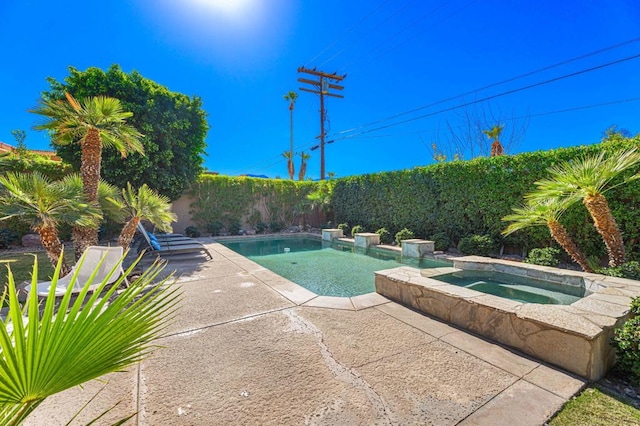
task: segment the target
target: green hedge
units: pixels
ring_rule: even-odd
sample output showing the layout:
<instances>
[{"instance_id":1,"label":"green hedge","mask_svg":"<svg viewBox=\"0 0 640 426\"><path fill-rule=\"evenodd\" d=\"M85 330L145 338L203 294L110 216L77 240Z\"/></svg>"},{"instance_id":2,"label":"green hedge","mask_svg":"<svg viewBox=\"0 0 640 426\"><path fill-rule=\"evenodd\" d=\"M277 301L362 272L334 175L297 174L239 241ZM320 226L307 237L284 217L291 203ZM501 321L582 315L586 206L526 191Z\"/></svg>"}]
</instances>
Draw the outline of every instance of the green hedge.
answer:
<instances>
[{"instance_id":1,"label":"green hedge","mask_svg":"<svg viewBox=\"0 0 640 426\"><path fill-rule=\"evenodd\" d=\"M73 171L70 165L59 161L55 161L43 156L35 154L31 154L26 159L12 154L0 159L0 174L11 172L28 173L37 171L51 180L58 180L69 174Z\"/></svg>"},{"instance_id":2,"label":"green hedge","mask_svg":"<svg viewBox=\"0 0 640 426\"><path fill-rule=\"evenodd\" d=\"M525 248L544 247L553 243L546 227L533 228L503 239L500 234L506 225L501 219L512 211L512 207L522 203L524 194L532 190L536 181L545 177L549 166L580 156L591 155L603 150L612 152L640 144L640 136L630 139L614 137L599 144L506 156L442 163L401 171L371 174L338 179L333 189L330 205L335 221L361 224L368 229L386 228L393 233L403 228L412 229L418 238L427 238L437 233L444 233L456 244L463 237L475 234L492 236L497 242ZM616 188L606 194L630 250L629 257L639 257L638 243L640 239L640 181ZM604 247L584 207L577 203L560 219L587 255L604 256Z\"/></svg>"},{"instance_id":3,"label":"green hedge","mask_svg":"<svg viewBox=\"0 0 640 426\"><path fill-rule=\"evenodd\" d=\"M318 183L309 181L299 181L222 176L218 175L202 175L192 187L189 194L194 200L191 205L191 214L193 219L203 230L215 222L220 222L227 228L234 223L241 223L245 221L255 228L259 224L276 224L282 226L289 226L305 219L305 214L309 213L311 209L307 196L318 187Z\"/></svg>"}]
</instances>

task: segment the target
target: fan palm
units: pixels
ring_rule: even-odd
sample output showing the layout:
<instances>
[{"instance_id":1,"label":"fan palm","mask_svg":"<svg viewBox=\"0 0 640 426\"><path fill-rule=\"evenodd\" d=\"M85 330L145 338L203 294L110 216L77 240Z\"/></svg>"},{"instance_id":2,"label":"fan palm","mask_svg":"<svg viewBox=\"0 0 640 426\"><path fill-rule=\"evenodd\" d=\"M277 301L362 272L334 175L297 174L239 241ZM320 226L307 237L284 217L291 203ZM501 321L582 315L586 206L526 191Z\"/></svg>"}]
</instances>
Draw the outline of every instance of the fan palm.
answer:
<instances>
[{"instance_id":1,"label":"fan palm","mask_svg":"<svg viewBox=\"0 0 640 426\"><path fill-rule=\"evenodd\" d=\"M101 217L99 209L87 203L82 194L74 189L67 180L52 182L38 172L28 174L16 173L8 173L4 176L0 176L0 184L4 189L0 194L0 213L2 220L14 217L21 221L28 223L32 229L40 235L41 242L54 266L58 263L62 253L62 247L57 230L58 224L67 223L80 226L94 226ZM62 267L63 274L68 273L69 267L63 262Z\"/></svg>"},{"instance_id":2,"label":"fan palm","mask_svg":"<svg viewBox=\"0 0 640 426\"><path fill-rule=\"evenodd\" d=\"M625 250L622 235L604 194L608 191L618 186L640 178L640 173L636 173L617 180L623 172L636 168L640 163L640 153L634 148L608 156L603 151L598 155L563 163L551 168L549 178L535 183L538 188L536 192L537 196L565 196L582 201L594 221L594 226L603 239L608 252L610 266L621 266L625 261Z\"/></svg>"},{"instance_id":3,"label":"fan palm","mask_svg":"<svg viewBox=\"0 0 640 426\"><path fill-rule=\"evenodd\" d=\"M555 241L562 246L565 251L582 267L585 272L593 272L588 264L585 256L568 233L566 229L559 221L560 215L572 204L571 200L562 200L558 198L539 199L529 198L529 202L523 207L513 208L514 213L506 216L501 220L512 223L501 233L506 236L520 230L535 226L546 225Z\"/></svg>"},{"instance_id":4,"label":"fan palm","mask_svg":"<svg viewBox=\"0 0 640 426\"><path fill-rule=\"evenodd\" d=\"M307 161L310 157L310 155L303 152L300 154L301 158L301 164L299 173L299 177L298 175L300 181L304 180L306 173L307 165Z\"/></svg>"},{"instance_id":5,"label":"fan palm","mask_svg":"<svg viewBox=\"0 0 640 426\"><path fill-rule=\"evenodd\" d=\"M288 151L282 152L282 156L287 159L287 165L289 178L292 180L294 179L295 169L292 153Z\"/></svg>"},{"instance_id":6,"label":"fan palm","mask_svg":"<svg viewBox=\"0 0 640 426\"><path fill-rule=\"evenodd\" d=\"M49 396L112 372L121 371L141 359L153 349L151 342L162 334L168 317L175 311L176 293L172 286L164 284L168 278L152 286L163 268L156 263L118 295L116 290L126 275L130 274L137 261L107 291L108 276L89 297L90 279L72 304L73 281L67 288L67 292L61 301L55 297L56 282L61 274L62 257L54 273L50 293L41 307L36 292L31 292L24 310L17 298L14 280L10 268L8 274L8 291L0 297L3 304L8 300L9 312L5 320L0 320L0 425L18 425ZM37 261L34 265L32 285L36 285Z\"/></svg>"},{"instance_id":7,"label":"fan palm","mask_svg":"<svg viewBox=\"0 0 640 426\"><path fill-rule=\"evenodd\" d=\"M80 171L83 184L83 190L88 202L97 206L98 202L98 186L100 179L101 155L103 146L117 148L123 157L129 152L143 153L143 146L140 140L142 136L136 129L126 123L126 119L132 116L131 112L124 111L119 99L102 96L92 97L79 101L69 94L65 92L65 99L47 99L41 100L41 104L31 112L44 116L45 121L41 124L34 127L39 130L47 130L51 132L54 143L61 145L79 143L81 147L81 164ZM77 259L88 245L95 244L97 240L97 226L91 227L81 227L74 228L74 239Z\"/></svg>"},{"instance_id":8,"label":"fan palm","mask_svg":"<svg viewBox=\"0 0 640 426\"><path fill-rule=\"evenodd\" d=\"M129 183L126 189L122 189L122 197L124 201L124 210L128 216L128 220L122 230L117 243L125 249L128 248L135 233L138 225L141 220L148 220L161 230L169 230L171 222L176 221L176 214L170 211L170 200L166 197L159 194L151 189L145 184L140 187L136 192Z\"/></svg>"},{"instance_id":9,"label":"fan palm","mask_svg":"<svg viewBox=\"0 0 640 426\"><path fill-rule=\"evenodd\" d=\"M503 147L499 140L499 137L504 127L505 126L499 124L494 126L488 130L483 130L483 133L488 137L493 140L491 148L491 152L490 156L496 156L503 155L504 151Z\"/></svg>"}]
</instances>

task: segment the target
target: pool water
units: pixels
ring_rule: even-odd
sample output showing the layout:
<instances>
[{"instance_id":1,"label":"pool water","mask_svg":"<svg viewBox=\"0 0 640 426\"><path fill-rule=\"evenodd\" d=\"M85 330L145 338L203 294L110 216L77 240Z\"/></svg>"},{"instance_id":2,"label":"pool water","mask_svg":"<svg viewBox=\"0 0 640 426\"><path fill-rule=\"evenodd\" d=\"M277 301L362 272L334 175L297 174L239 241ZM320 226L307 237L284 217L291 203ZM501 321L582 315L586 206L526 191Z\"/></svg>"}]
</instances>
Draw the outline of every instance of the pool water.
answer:
<instances>
[{"instance_id":1,"label":"pool water","mask_svg":"<svg viewBox=\"0 0 640 426\"><path fill-rule=\"evenodd\" d=\"M222 242L220 243L272 271L320 295L329 296L348 297L375 292L375 271L403 266L410 266L418 268L430 268L451 266L450 262L426 258L420 259L404 258L399 254L380 249L372 248L366 250L339 243L331 243L311 238L277 238Z\"/></svg>"},{"instance_id":2,"label":"pool water","mask_svg":"<svg viewBox=\"0 0 640 426\"><path fill-rule=\"evenodd\" d=\"M528 303L553 304L569 305L584 297L585 293L585 288L566 285L503 273L465 270L459 272L431 277L433 279L487 293L517 301Z\"/></svg>"}]
</instances>

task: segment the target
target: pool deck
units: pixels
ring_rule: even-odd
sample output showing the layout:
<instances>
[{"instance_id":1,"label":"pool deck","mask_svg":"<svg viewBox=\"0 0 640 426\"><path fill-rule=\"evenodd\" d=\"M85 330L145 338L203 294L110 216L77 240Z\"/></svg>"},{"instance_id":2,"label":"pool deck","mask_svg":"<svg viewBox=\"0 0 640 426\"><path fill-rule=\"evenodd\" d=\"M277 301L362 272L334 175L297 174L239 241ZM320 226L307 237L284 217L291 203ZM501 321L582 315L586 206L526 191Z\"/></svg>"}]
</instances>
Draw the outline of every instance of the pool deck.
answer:
<instances>
[{"instance_id":1,"label":"pool deck","mask_svg":"<svg viewBox=\"0 0 640 426\"><path fill-rule=\"evenodd\" d=\"M83 424L117 402L121 403L97 424L110 424L116 419L138 412L129 425L212 425L216 424L329 425L400 425L405 424L466 425L542 425L586 384L584 380L390 301L377 294L346 298L320 297L271 272L215 242L209 244L213 259L195 258L170 260L168 269L177 269L182 295L182 308L153 354L126 372L107 375L102 382L94 381L49 398L32 415L26 425L64 424L88 401L98 393L73 424Z\"/></svg>"}]
</instances>

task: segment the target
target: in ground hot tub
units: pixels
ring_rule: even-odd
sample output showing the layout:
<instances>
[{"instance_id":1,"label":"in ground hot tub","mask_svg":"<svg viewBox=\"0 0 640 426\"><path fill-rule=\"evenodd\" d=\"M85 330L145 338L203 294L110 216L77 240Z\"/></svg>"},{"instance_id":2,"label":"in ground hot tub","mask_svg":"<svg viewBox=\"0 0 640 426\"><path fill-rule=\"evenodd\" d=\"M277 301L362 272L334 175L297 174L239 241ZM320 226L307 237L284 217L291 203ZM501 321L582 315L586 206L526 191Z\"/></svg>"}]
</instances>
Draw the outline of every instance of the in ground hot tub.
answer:
<instances>
[{"instance_id":1,"label":"in ground hot tub","mask_svg":"<svg viewBox=\"0 0 640 426\"><path fill-rule=\"evenodd\" d=\"M426 270L404 267L376 272L376 291L388 298L506 345L592 380L600 379L613 364L616 354L610 343L614 329L629 318L629 307L632 297L640 296L640 282L631 280L541 266L473 256L452 259L454 267L436 268ZM514 276L529 284L542 281L544 286L576 293L576 298L569 303L559 304L549 299L557 299L557 295L537 293L544 297L535 302L523 300L521 292L512 292L516 297L507 298L488 293L499 293L505 290L490 290L485 279L458 285L448 283L457 275L471 277L497 277Z\"/></svg>"}]
</instances>

